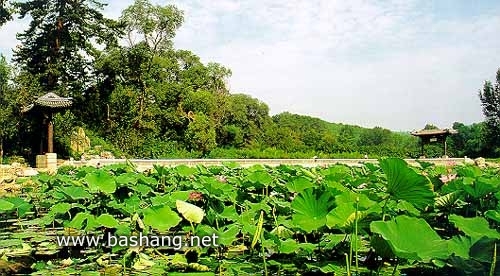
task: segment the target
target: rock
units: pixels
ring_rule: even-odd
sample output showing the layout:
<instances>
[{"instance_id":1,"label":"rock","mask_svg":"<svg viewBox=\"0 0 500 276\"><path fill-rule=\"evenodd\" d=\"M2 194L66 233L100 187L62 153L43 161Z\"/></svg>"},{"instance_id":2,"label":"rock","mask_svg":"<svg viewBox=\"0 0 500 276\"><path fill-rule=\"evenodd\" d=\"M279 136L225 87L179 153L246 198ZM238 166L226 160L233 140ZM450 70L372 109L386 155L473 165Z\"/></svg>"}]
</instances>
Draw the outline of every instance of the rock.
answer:
<instances>
[{"instance_id":1,"label":"rock","mask_svg":"<svg viewBox=\"0 0 500 276\"><path fill-rule=\"evenodd\" d=\"M82 153L86 151L91 147L90 143L90 139L86 136L84 129L80 127L77 127L75 131L72 134L70 140L70 144L71 150L77 153Z\"/></svg>"},{"instance_id":2,"label":"rock","mask_svg":"<svg viewBox=\"0 0 500 276\"><path fill-rule=\"evenodd\" d=\"M486 160L484 158L480 157L475 159L474 160L475 164L479 167L482 168L486 167Z\"/></svg>"}]
</instances>

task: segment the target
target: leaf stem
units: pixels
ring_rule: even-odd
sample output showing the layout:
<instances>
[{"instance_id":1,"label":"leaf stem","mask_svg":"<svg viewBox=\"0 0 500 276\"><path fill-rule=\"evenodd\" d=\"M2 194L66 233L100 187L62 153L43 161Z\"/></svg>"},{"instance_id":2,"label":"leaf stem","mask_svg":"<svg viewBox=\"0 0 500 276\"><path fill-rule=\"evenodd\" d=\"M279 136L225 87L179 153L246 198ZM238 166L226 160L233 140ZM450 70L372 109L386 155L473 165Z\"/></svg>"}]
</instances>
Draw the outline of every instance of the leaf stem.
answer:
<instances>
[{"instance_id":1,"label":"leaf stem","mask_svg":"<svg viewBox=\"0 0 500 276\"><path fill-rule=\"evenodd\" d=\"M356 204L355 223L355 242L354 246L355 254L355 261L356 273L357 275L359 270L358 263L358 246L357 248L358 242L357 244L358 236L358 219L359 201L359 197L357 197L356 200Z\"/></svg>"},{"instance_id":2,"label":"leaf stem","mask_svg":"<svg viewBox=\"0 0 500 276\"><path fill-rule=\"evenodd\" d=\"M263 242L263 232L261 232L261 249L263 261L265 276L268 276L267 264L266 260L264 247Z\"/></svg>"},{"instance_id":3,"label":"leaf stem","mask_svg":"<svg viewBox=\"0 0 500 276\"><path fill-rule=\"evenodd\" d=\"M396 275L397 268L399 263L399 259L397 257L396 259L396 263L393 270L392 275L392 276Z\"/></svg>"},{"instance_id":4,"label":"leaf stem","mask_svg":"<svg viewBox=\"0 0 500 276\"><path fill-rule=\"evenodd\" d=\"M347 253L343 254L345 255L346 267L347 276L351 276L350 271L349 257L348 257Z\"/></svg>"},{"instance_id":5,"label":"leaf stem","mask_svg":"<svg viewBox=\"0 0 500 276\"><path fill-rule=\"evenodd\" d=\"M390 196L387 196L385 199L384 206L383 204L382 211L382 221L385 221L386 211L386 207L390 198Z\"/></svg>"},{"instance_id":6,"label":"leaf stem","mask_svg":"<svg viewBox=\"0 0 500 276\"><path fill-rule=\"evenodd\" d=\"M496 267L497 251L497 245L495 241L494 245L493 258L492 263L490 269L489 276L493 276L495 272Z\"/></svg>"}]
</instances>

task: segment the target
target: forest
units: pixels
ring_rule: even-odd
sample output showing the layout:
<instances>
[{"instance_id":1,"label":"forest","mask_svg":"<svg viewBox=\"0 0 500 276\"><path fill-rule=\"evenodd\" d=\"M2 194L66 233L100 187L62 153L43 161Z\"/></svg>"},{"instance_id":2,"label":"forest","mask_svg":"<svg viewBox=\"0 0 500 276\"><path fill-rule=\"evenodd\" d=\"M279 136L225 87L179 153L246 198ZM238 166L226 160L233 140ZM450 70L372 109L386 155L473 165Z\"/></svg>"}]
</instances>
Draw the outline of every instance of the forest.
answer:
<instances>
[{"instance_id":1,"label":"forest","mask_svg":"<svg viewBox=\"0 0 500 276\"><path fill-rule=\"evenodd\" d=\"M28 1L1 1L0 25L12 20L30 19L29 27L16 35L20 44L14 50L11 62L2 54L0 61L0 154L6 158L20 156L30 161L46 150L40 141L46 131L44 119L22 111L37 97L50 92L73 99L72 108L54 115L55 149L60 157L79 159L86 152L108 151L116 157L153 158L311 158L361 158L367 154L371 159L385 156L418 158L421 154L419 140L408 132L395 132L381 127L367 128L339 123L327 122L318 118L286 112L271 116L269 108L265 103L247 94L229 91L227 83L232 74L231 69L215 62L203 63L194 52L174 47L173 39L185 20L184 12L173 5L155 5L146 0L137 0L123 11L118 19L106 18L101 11L106 4L98 1L49 1L32 0ZM494 83L486 81L478 94L483 105L484 121L468 125L459 122L439 128L455 128L459 133L448 138L448 155L452 157L498 157L500 153L500 69ZM81 149L72 147L78 129L83 130L91 146ZM426 147L426 157L439 157L443 155L440 145ZM422 128L437 128L431 122Z\"/></svg>"}]
</instances>

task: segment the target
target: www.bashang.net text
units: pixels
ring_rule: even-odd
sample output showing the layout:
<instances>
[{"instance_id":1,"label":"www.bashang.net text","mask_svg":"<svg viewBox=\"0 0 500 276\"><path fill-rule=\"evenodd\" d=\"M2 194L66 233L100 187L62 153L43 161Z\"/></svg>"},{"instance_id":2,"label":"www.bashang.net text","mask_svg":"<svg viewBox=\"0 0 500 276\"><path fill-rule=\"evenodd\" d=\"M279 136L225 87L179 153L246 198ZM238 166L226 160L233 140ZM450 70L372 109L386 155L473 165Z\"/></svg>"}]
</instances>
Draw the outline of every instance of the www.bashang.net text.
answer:
<instances>
[{"instance_id":1,"label":"www.bashang.net text","mask_svg":"<svg viewBox=\"0 0 500 276\"><path fill-rule=\"evenodd\" d=\"M218 237L215 233L210 236L192 236L170 235L143 235L140 233L136 236L115 236L108 233L107 235L101 235L97 236L93 235L73 236L57 236L56 239L58 246L71 246L92 247L96 247L100 246L105 247L112 247L116 246L129 247L167 247L179 250L184 247L217 247L218 245L217 241Z\"/></svg>"}]
</instances>

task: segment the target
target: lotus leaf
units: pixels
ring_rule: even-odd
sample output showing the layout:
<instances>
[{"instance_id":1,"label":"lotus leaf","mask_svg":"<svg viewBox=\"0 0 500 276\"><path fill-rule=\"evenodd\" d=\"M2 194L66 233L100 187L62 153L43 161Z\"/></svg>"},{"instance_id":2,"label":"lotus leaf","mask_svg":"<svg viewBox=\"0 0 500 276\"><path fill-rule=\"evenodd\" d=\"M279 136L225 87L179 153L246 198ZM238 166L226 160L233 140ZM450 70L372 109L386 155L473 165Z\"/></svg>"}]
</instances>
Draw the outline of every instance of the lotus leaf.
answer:
<instances>
[{"instance_id":1,"label":"lotus leaf","mask_svg":"<svg viewBox=\"0 0 500 276\"><path fill-rule=\"evenodd\" d=\"M429 262L433 259L445 259L448 255L448 250L446 241L442 240L438 234L434 231L424 219L405 216L399 216L391 221L373 221L370 225L370 230L375 233L381 235L389 244L394 254L399 257L411 260L416 260L425 262Z\"/></svg>"},{"instance_id":2,"label":"lotus leaf","mask_svg":"<svg viewBox=\"0 0 500 276\"><path fill-rule=\"evenodd\" d=\"M180 223L182 219L178 216L176 212L172 211L168 206L154 206L144 210L144 224L160 231L166 231Z\"/></svg>"},{"instance_id":3,"label":"lotus leaf","mask_svg":"<svg viewBox=\"0 0 500 276\"><path fill-rule=\"evenodd\" d=\"M96 219L99 224L107 228L116 228L119 224L119 222L112 216L108 214L102 214Z\"/></svg>"},{"instance_id":4,"label":"lotus leaf","mask_svg":"<svg viewBox=\"0 0 500 276\"><path fill-rule=\"evenodd\" d=\"M294 178L286 184L286 188L291 192L294 193L298 193L308 188L314 187L313 186L312 182L308 179L304 177L296 177Z\"/></svg>"},{"instance_id":5,"label":"lotus leaf","mask_svg":"<svg viewBox=\"0 0 500 276\"><path fill-rule=\"evenodd\" d=\"M197 223L201 223L203 219L204 215L204 210L199 207L181 200L176 200L176 206L178 211L182 214L184 218L191 222Z\"/></svg>"},{"instance_id":6,"label":"lotus leaf","mask_svg":"<svg viewBox=\"0 0 500 276\"><path fill-rule=\"evenodd\" d=\"M429 179L426 177L417 173L412 169L408 165L404 160L395 158L380 159L380 165L387 177L387 192L395 199L401 199L409 202L419 209L424 209L426 206L434 204L434 196L433 187Z\"/></svg>"},{"instance_id":7,"label":"lotus leaf","mask_svg":"<svg viewBox=\"0 0 500 276\"><path fill-rule=\"evenodd\" d=\"M292 202L291 206L295 213L293 214L292 219L293 223L305 231L309 233L325 225L326 223L326 217L332 206L333 205L331 196L327 193L322 193L318 195L319 191L309 188L300 193Z\"/></svg>"},{"instance_id":8,"label":"lotus leaf","mask_svg":"<svg viewBox=\"0 0 500 276\"><path fill-rule=\"evenodd\" d=\"M473 239L473 242L475 242L483 237L494 238L500 238L500 233L495 230L490 228L488 222L485 218L481 217L467 218L453 214L449 216L449 221L453 223L459 230L465 233L465 234Z\"/></svg>"},{"instance_id":9,"label":"lotus leaf","mask_svg":"<svg viewBox=\"0 0 500 276\"><path fill-rule=\"evenodd\" d=\"M102 170L98 170L98 171L88 174L84 177L91 191L100 191L106 194L111 194L115 192L116 188L116 183L114 178L107 172Z\"/></svg>"},{"instance_id":10,"label":"lotus leaf","mask_svg":"<svg viewBox=\"0 0 500 276\"><path fill-rule=\"evenodd\" d=\"M0 199L0 211L10 211L14 209L15 205L12 203L6 200L2 199Z\"/></svg>"}]
</instances>

